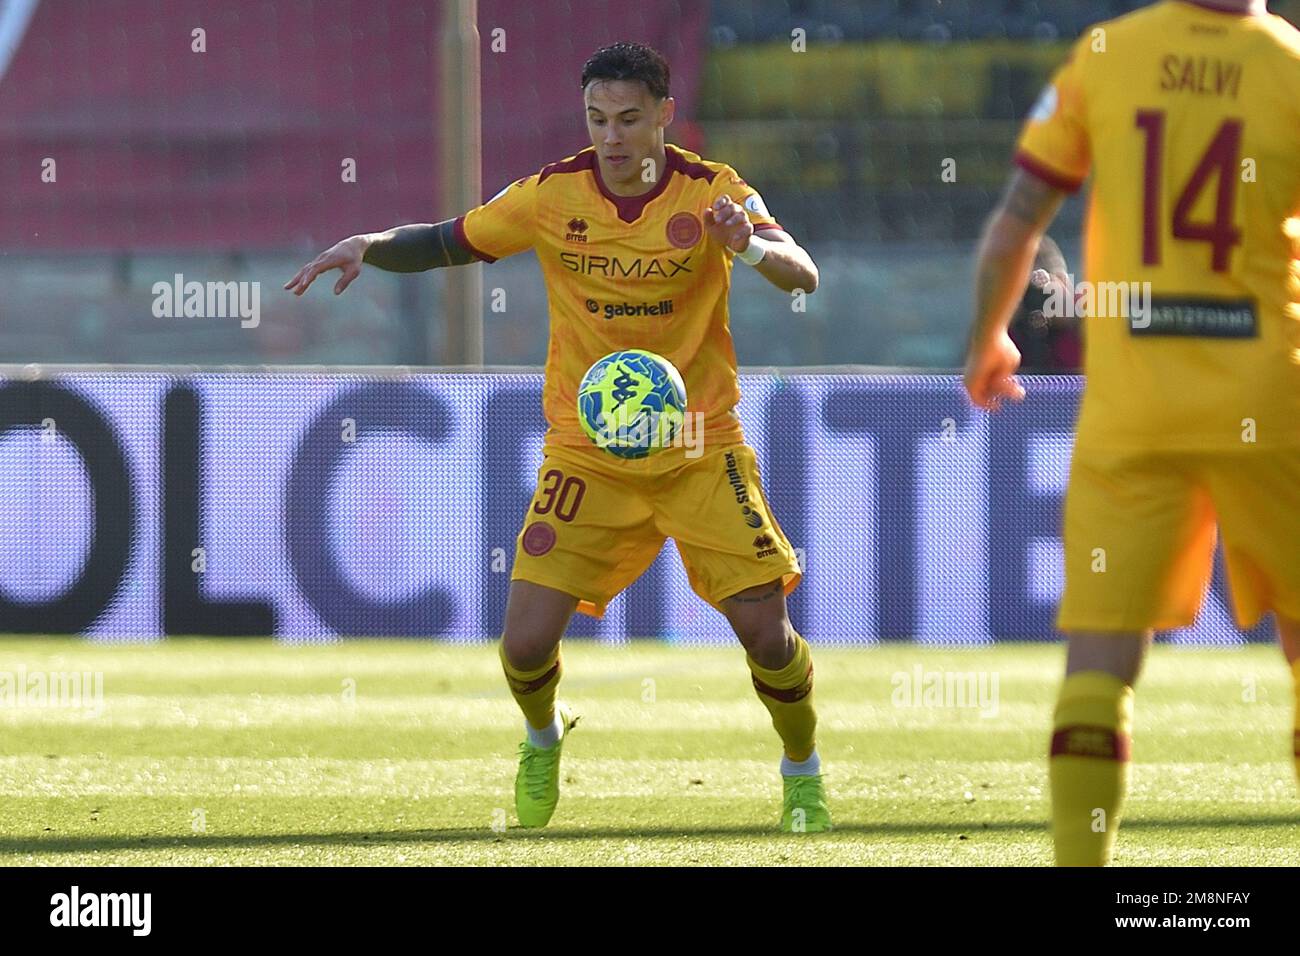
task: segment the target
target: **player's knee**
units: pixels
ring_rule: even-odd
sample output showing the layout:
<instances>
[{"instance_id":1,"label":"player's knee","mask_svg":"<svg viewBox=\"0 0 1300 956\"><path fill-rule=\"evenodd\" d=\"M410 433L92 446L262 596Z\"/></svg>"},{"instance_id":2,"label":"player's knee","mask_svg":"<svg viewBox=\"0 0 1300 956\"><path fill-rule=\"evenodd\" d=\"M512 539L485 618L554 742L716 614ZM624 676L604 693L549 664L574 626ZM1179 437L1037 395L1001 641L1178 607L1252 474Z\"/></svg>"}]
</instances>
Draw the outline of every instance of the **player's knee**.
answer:
<instances>
[{"instance_id":1,"label":"player's knee","mask_svg":"<svg viewBox=\"0 0 1300 956\"><path fill-rule=\"evenodd\" d=\"M502 638L504 655L512 667L521 670L532 670L540 667L548 661L562 636L544 628L515 626L507 628Z\"/></svg>"},{"instance_id":2,"label":"player's knee","mask_svg":"<svg viewBox=\"0 0 1300 956\"><path fill-rule=\"evenodd\" d=\"M577 603L577 598L554 589L519 580L511 582L502 637L504 656L512 667L522 670L530 670L541 666L548 661L561 639Z\"/></svg>"},{"instance_id":3,"label":"player's knee","mask_svg":"<svg viewBox=\"0 0 1300 956\"><path fill-rule=\"evenodd\" d=\"M737 637L751 659L761 667L769 669L779 669L788 663L794 652L794 632L787 618L783 615L775 618L769 617L732 621Z\"/></svg>"},{"instance_id":4,"label":"player's knee","mask_svg":"<svg viewBox=\"0 0 1300 956\"><path fill-rule=\"evenodd\" d=\"M1073 631L1068 633L1067 674L1088 671L1098 671L1114 675L1130 685L1135 684L1153 636L1151 632L1099 632Z\"/></svg>"}]
</instances>

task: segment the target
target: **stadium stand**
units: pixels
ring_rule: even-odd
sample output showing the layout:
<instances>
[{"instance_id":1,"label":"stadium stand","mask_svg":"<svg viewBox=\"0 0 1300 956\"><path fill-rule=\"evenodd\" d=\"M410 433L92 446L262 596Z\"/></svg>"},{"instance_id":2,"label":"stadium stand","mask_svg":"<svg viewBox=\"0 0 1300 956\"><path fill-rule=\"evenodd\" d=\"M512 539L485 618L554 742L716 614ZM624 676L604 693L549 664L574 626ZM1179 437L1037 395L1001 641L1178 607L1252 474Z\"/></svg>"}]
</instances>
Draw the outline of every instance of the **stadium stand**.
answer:
<instances>
[{"instance_id":1,"label":"stadium stand","mask_svg":"<svg viewBox=\"0 0 1300 956\"><path fill-rule=\"evenodd\" d=\"M97 361L423 363L439 359L430 317L438 308L442 277L371 274L343 304L324 294L292 302L276 293L303 255L352 232L456 215L439 203L435 75L439 55L431 7L415 0L331 1L248 4L216 7L198 0L67 0L37 4L0 81L0 277L8 292L0 308L0 348L15 362ZM618 6L619 18L589 16L590 3L527 4L482 0L484 195L584 145L575 78L589 50L626 33L660 47L672 62L679 117L669 139L731 164L762 189L768 205L822 263L823 287L796 324L784 300L738 269L732 310L742 362L753 365L859 363L929 367L956 365L968 304L968 249L1003 180L1017 124L1068 44L1086 25L1141 5L1133 0L875 0L871 4L807 0L664 0ZM489 363L530 364L544 356L546 315L534 258L527 254L485 270L486 288L504 290L509 308L486 316ZM178 273L195 278L261 282L263 321L255 330L152 317L150 288ZM1055 226L1069 259L1077 254L1078 204L1073 203ZM343 182L340 162L357 159L357 182ZM57 161L57 185L39 176L47 157ZM487 50L495 29L504 30L505 52ZM194 28L205 29L205 53L191 48Z\"/></svg>"}]
</instances>

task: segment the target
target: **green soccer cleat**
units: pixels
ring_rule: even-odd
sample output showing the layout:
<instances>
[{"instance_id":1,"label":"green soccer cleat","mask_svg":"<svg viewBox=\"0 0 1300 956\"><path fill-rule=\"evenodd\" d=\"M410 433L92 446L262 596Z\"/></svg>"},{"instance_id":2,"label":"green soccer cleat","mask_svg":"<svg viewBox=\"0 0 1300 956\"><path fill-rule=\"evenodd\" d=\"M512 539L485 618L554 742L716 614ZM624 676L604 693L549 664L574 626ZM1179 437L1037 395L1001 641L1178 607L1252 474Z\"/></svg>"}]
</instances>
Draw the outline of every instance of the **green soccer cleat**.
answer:
<instances>
[{"instance_id":1,"label":"green soccer cleat","mask_svg":"<svg viewBox=\"0 0 1300 956\"><path fill-rule=\"evenodd\" d=\"M784 794L781 828L782 832L812 833L832 830L831 818L826 799L822 775L805 776L783 776Z\"/></svg>"},{"instance_id":2,"label":"green soccer cleat","mask_svg":"<svg viewBox=\"0 0 1300 956\"><path fill-rule=\"evenodd\" d=\"M563 728L561 739L551 748L534 747L526 740L519 745L520 761L515 783L516 812L521 827L544 827L550 820L556 808L559 796L559 767L562 748L569 734L579 719L565 703L557 703L556 710Z\"/></svg>"}]
</instances>

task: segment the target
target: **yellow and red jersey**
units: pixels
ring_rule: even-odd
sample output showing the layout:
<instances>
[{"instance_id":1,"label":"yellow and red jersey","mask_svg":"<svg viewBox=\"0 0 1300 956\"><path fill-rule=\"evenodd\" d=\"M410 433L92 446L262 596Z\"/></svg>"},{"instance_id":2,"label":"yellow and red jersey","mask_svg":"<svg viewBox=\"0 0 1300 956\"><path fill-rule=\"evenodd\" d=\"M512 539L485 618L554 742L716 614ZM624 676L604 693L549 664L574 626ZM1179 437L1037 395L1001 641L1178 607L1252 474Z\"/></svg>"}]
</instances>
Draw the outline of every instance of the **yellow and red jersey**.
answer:
<instances>
[{"instance_id":1,"label":"yellow and red jersey","mask_svg":"<svg viewBox=\"0 0 1300 956\"><path fill-rule=\"evenodd\" d=\"M1094 303L1128 297L1140 305L1143 285L1151 292L1151 309L1139 317L1093 314L1084 318L1086 386L1076 440L1082 447L1194 449L1243 447L1245 440L1276 447L1300 447L1300 210L1300 34L1282 18L1224 13L1180 0L1167 0L1085 31L1035 107L1020 136L1017 163L1061 190L1074 191L1091 172L1093 179L1086 220L1084 277L1095 289Z\"/></svg>"},{"instance_id":2,"label":"yellow and red jersey","mask_svg":"<svg viewBox=\"0 0 1300 956\"><path fill-rule=\"evenodd\" d=\"M583 375L598 358L619 349L643 348L667 357L681 371L688 394L688 413L703 413L704 443L733 444L744 440L735 409L740 395L727 309L733 252L708 238L702 213L724 193L743 205L756 231L779 228L758 195L732 168L668 144L666 169L652 189L636 198L613 195L601 180L595 149L589 148L518 181L456 222L457 237L480 258L488 262L532 248L538 255L548 295L550 331L543 397L548 445L593 447L577 423L576 394ZM671 457L662 452L646 461Z\"/></svg>"}]
</instances>

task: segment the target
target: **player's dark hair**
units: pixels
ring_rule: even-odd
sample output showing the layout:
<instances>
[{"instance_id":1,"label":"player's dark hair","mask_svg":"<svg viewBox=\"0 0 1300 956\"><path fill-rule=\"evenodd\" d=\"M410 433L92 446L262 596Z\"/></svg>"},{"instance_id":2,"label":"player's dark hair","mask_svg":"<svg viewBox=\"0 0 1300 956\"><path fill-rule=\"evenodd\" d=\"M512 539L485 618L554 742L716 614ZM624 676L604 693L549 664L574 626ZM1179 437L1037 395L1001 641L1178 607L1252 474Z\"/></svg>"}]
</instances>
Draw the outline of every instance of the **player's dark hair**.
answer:
<instances>
[{"instance_id":1,"label":"player's dark hair","mask_svg":"<svg viewBox=\"0 0 1300 956\"><path fill-rule=\"evenodd\" d=\"M639 43L619 42L596 51L583 66L581 85L584 91L591 80L626 80L643 82L656 99L668 98L670 73L668 63L660 53L648 46Z\"/></svg>"}]
</instances>

